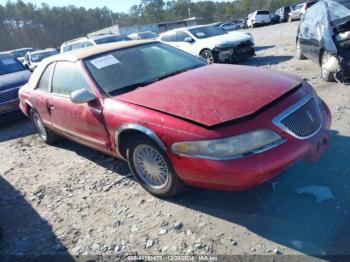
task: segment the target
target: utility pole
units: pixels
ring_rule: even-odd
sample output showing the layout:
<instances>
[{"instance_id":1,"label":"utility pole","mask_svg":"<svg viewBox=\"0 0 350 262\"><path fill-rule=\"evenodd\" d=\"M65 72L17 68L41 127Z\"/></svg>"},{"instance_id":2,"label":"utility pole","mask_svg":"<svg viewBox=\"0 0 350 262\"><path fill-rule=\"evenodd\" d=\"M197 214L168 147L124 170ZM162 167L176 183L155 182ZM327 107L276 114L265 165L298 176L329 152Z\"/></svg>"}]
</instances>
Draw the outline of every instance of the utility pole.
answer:
<instances>
[{"instance_id":1,"label":"utility pole","mask_svg":"<svg viewBox=\"0 0 350 262\"><path fill-rule=\"evenodd\" d=\"M114 22L112 14L112 11L110 9L110 16L112 24L112 26L114 26Z\"/></svg>"},{"instance_id":2,"label":"utility pole","mask_svg":"<svg viewBox=\"0 0 350 262\"><path fill-rule=\"evenodd\" d=\"M188 10L189 18L191 18L191 9L189 7Z\"/></svg>"}]
</instances>

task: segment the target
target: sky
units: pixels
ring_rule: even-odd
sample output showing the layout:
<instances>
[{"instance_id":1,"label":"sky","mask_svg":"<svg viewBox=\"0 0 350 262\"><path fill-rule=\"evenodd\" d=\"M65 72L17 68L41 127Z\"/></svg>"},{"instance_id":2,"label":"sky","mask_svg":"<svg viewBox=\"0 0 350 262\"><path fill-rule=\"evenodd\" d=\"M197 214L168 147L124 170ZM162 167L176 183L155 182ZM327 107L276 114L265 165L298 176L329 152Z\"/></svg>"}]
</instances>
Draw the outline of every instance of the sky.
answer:
<instances>
[{"instance_id":1,"label":"sky","mask_svg":"<svg viewBox=\"0 0 350 262\"><path fill-rule=\"evenodd\" d=\"M50 6L61 6L74 5L79 7L82 6L86 8L90 8L101 7L106 6L115 12L128 12L131 6L135 5L140 3L140 0L73 0L75 1L69 0L32 0L30 1L26 0L22 0L25 2L30 2L39 6L42 4L40 3L46 3ZM5 5L8 0L0 0L0 5ZM194 2L197 2L201 0L199 0L194 0ZM232 0L225 0L228 1L234 1ZM16 0L10 0L13 2ZM218 0L212 0L215 1L220 1Z\"/></svg>"}]
</instances>

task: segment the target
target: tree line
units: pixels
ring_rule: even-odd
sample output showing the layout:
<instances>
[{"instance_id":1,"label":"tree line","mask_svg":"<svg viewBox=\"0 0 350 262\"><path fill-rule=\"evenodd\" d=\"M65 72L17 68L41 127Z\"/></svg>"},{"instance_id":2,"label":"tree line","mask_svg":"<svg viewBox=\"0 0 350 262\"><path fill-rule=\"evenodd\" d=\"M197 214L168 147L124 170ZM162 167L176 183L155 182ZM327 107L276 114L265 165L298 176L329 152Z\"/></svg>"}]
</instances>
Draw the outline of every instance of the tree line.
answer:
<instances>
[{"instance_id":1,"label":"tree line","mask_svg":"<svg viewBox=\"0 0 350 262\"><path fill-rule=\"evenodd\" d=\"M203 23L209 23L219 21L226 21L246 17L248 13L257 9L261 9L274 10L282 6L294 3L294 1L288 0L244 0L213 2L215 1L204 1L194 2L190 0L140 0L140 3L131 7L129 13L113 12L107 7L101 8L87 9L83 7L76 7L72 5L64 7L51 7L47 4L42 4L39 6L19 0L15 2L8 1L4 6L0 4L0 50L5 50L23 47L32 47L36 48L57 47L63 42L112 25L127 26L138 24L154 23L184 19L193 16L204 18Z\"/></svg>"}]
</instances>

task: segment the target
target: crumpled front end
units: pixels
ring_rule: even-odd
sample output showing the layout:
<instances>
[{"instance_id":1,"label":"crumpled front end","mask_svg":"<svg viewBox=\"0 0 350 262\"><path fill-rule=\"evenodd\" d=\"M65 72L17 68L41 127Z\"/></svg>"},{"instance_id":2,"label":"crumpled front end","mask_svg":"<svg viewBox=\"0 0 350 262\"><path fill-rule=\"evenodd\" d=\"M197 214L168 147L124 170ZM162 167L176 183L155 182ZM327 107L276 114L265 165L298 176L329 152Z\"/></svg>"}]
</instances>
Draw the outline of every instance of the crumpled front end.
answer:
<instances>
[{"instance_id":1,"label":"crumpled front end","mask_svg":"<svg viewBox=\"0 0 350 262\"><path fill-rule=\"evenodd\" d=\"M233 62L237 62L249 57L251 57L255 55L254 43L250 40L246 41L244 41L234 46L228 46L216 47L214 50L214 54L220 62L224 62L222 63L229 62L227 63Z\"/></svg>"}]
</instances>

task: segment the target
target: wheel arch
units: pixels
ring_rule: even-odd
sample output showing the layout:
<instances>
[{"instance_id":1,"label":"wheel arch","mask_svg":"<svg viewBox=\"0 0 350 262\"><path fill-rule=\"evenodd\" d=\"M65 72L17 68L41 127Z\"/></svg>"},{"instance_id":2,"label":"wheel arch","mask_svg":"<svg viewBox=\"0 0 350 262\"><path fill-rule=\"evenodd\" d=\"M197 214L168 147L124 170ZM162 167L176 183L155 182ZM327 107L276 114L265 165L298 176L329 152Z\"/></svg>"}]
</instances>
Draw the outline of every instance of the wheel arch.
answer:
<instances>
[{"instance_id":1,"label":"wheel arch","mask_svg":"<svg viewBox=\"0 0 350 262\"><path fill-rule=\"evenodd\" d=\"M127 155L126 156L127 146L128 142L131 137L138 135L143 135L147 137L157 144L161 148L166 152L167 148L163 142L156 133L151 130L148 128L142 125L134 123L127 123L129 124L124 124L122 125L116 130L115 135L115 142L116 152L125 159L126 159Z\"/></svg>"},{"instance_id":2,"label":"wheel arch","mask_svg":"<svg viewBox=\"0 0 350 262\"><path fill-rule=\"evenodd\" d=\"M31 116L31 110L34 108L31 102L27 100L25 100L24 105L25 103L26 108L25 106L25 111L26 115L30 118Z\"/></svg>"}]
</instances>

